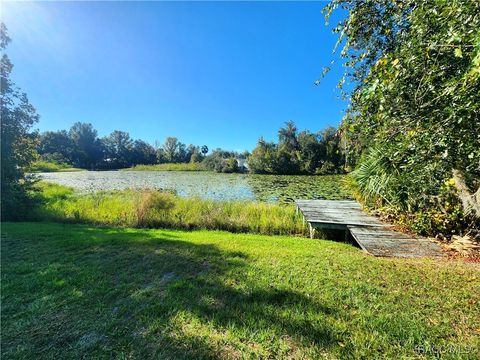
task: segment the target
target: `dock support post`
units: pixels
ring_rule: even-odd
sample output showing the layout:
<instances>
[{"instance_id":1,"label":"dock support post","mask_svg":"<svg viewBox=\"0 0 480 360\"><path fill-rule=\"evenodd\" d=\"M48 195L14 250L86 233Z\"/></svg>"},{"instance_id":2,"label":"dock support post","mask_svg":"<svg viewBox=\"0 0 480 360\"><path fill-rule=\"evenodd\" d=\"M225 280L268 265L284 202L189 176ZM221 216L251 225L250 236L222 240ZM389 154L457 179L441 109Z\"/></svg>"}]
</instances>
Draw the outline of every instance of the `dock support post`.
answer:
<instances>
[{"instance_id":1,"label":"dock support post","mask_svg":"<svg viewBox=\"0 0 480 360\"><path fill-rule=\"evenodd\" d=\"M312 239L314 238L314 234L315 230L309 222L310 237Z\"/></svg>"}]
</instances>

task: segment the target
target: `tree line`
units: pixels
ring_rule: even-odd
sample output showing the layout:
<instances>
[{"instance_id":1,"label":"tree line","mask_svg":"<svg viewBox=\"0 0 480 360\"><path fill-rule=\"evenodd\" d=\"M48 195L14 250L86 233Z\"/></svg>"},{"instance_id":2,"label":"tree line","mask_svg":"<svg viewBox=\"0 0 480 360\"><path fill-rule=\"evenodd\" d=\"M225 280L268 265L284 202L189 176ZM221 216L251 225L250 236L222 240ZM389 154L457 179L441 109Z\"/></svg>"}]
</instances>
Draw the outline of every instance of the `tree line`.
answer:
<instances>
[{"instance_id":1,"label":"tree line","mask_svg":"<svg viewBox=\"0 0 480 360\"><path fill-rule=\"evenodd\" d=\"M137 165L148 165L170 163L202 163L206 169L229 173L249 170L254 173L269 174L327 174L343 172L343 154L340 147L340 137L336 129L329 127L317 133L306 131L298 132L294 123L290 121L278 131L278 144L260 139L252 154L247 151L242 153L220 149L215 149L210 153L207 145L198 146L191 144L187 146L175 137L167 137L162 145L154 146L140 139L133 140L127 132L116 130L107 136L100 138L91 123L76 122L69 130L47 131L37 135L37 151L42 160L93 170L114 169L130 167Z\"/></svg>"},{"instance_id":2,"label":"tree line","mask_svg":"<svg viewBox=\"0 0 480 360\"><path fill-rule=\"evenodd\" d=\"M319 175L344 173L344 153L342 150L340 133L334 127L328 127L316 133L313 133L307 130L299 132L296 127L293 121L288 121L285 126L279 129L278 134L278 143L270 142L266 141L262 138L259 139L257 145L248 159L249 168L253 173L268 174L315 174Z\"/></svg>"},{"instance_id":3,"label":"tree line","mask_svg":"<svg viewBox=\"0 0 480 360\"><path fill-rule=\"evenodd\" d=\"M167 137L162 146L154 146L140 139L133 140L128 132L116 130L107 136L99 138L98 133L90 123L76 122L69 130L53 131L47 131L39 135L37 151L43 160L67 164L80 168L93 170L126 168L137 165L148 165L166 163L177 163L200 162L205 158L209 150L206 145L198 146L191 144L187 146L175 137Z\"/></svg>"},{"instance_id":4,"label":"tree line","mask_svg":"<svg viewBox=\"0 0 480 360\"><path fill-rule=\"evenodd\" d=\"M77 122L69 130L53 131L47 131L37 135L37 151L43 161L44 160L90 170L97 170L118 169L130 167L137 165L149 165L175 163L200 163L208 170L228 173L245 171L247 169L238 164L240 159L247 159L250 154L246 151L242 153L217 148L210 152L207 145L198 146L191 144L187 146L175 137L167 137L162 145L152 145L140 139L135 140L131 138L128 132L116 130L106 137L99 138L98 133L90 123Z\"/></svg>"}]
</instances>

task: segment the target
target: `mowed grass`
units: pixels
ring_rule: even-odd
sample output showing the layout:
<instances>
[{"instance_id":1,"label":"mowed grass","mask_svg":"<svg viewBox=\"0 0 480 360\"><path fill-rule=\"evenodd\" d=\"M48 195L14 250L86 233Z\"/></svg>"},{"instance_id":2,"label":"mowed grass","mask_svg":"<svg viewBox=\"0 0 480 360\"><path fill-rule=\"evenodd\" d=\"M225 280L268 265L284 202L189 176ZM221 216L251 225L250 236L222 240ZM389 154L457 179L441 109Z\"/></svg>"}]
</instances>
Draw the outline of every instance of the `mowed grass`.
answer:
<instances>
[{"instance_id":1,"label":"mowed grass","mask_svg":"<svg viewBox=\"0 0 480 360\"><path fill-rule=\"evenodd\" d=\"M156 358L182 359L223 358L363 359L386 358L397 359L436 358L440 353L422 352L421 348L444 350L450 346L457 352L443 351L442 358L478 359L480 346L479 271L475 264L441 260L414 260L374 258L349 245L322 240L219 232L105 228L47 223L5 223L2 228L2 323L1 352L4 359L68 359L91 358L145 359Z\"/></svg>"}]
</instances>

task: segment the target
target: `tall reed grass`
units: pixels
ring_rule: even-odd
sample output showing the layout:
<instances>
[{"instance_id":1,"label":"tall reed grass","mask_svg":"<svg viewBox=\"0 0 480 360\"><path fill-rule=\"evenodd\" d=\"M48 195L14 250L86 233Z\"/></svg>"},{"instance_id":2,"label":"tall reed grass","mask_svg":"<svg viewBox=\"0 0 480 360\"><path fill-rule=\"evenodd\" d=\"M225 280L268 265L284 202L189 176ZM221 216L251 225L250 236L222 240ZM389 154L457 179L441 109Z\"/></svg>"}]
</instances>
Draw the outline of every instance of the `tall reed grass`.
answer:
<instances>
[{"instance_id":1,"label":"tall reed grass","mask_svg":"<svg viewBox=\"0 0 480 360\"><path fill-rule=\"evenodd\" d=\"M37 218L44 220L85 223L100 225L157 228L196 229L223 230L234 232L247 232L274 235L305 235L306 231L300 218L296 216L294 205L271 204L246 201L225 201L207 200L196 197L192 198L179 197L172 194L153 190L130 190L106 192L99 192L91 194L78 194L68 188L58 185L39 183L42 205L37 212Z\"/></svg>"}]
</instances>

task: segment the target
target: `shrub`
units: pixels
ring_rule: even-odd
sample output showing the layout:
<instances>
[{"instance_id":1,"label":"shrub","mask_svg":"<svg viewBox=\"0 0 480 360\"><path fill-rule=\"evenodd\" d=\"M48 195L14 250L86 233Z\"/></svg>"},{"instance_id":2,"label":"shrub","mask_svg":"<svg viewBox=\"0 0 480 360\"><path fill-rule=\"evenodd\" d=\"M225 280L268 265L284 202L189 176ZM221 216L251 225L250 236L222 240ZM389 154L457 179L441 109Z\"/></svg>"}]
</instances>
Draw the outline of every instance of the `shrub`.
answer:
<instances>
[{"instance_id":1,"label":"shrub","mask_svg":"<svg viewBox=\"0 0 480 360\"><path fill-rule=\"evenodd\" d=\"M236 159L232 157L233 158L225 159L223 160L218 162L215 166L215 170L216 172L227 173L234 173L239 172L239 170L238 163Z\"/></svg>"},{"instance_id":2,"label":"shrub","mask_svg":"<svg viewBox=\"0 0 480 360\"><path fill-rule=\"evenodd\" d=\"M478 30L480 26L479 6L477 0L451 1L374 1L332 0L324 10L328 20L332 12L343 9L347 15L332 28L339 34L338 44L343 46L339 53L347 67L339 85L350 84L343 88L345 98L350 100L340 129L343 135L343 146L348 154L348 163L357 167L352 175L358 185L358 193L371 206L389 208L418 231L433 234L456 233L458 224L468 225L461 230L465 233L478 232L479 219L472 219L473 193L480 193L480 148L479 144L480 82L480 58ZM456 179L455 173L464 179L464 186L456 183L457 192L447 192L443 183ZM462 213L467 213L468 221Z\"/></svg>"}]
</instances>

